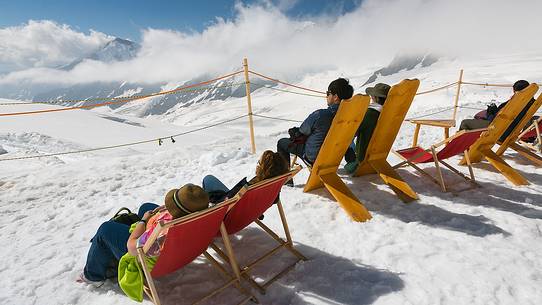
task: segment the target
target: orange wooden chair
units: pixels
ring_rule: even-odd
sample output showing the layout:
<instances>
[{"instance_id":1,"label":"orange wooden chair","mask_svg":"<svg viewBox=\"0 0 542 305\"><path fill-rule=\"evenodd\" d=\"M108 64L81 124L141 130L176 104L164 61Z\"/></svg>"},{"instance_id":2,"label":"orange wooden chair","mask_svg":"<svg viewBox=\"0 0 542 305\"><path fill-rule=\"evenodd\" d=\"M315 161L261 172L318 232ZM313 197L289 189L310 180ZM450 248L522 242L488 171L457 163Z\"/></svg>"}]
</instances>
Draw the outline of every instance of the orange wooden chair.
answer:
<instances>
[{"instance_id":1,"label":"orange wooden chair","mask_svg":"<svg viewBox=\"0 0 542 305\"><path fill-rule=\"evenodd\" d=\"M522 119L503 142L498 142L499 147L496 153L498 156L502 156L507 149L510 148L514 150L531 162L538 166L542 166L542 157L533 152L528 148L535 148L535 146L526 145L526 147L520 144L522 139L526 139L530 137L537 137L539 150L542 146L540 143L540 129L542 126L542 119L540 119L536 122L533 122L532 127L524 132L522 132L522 129L542 105L542 93L530 107ZM524 145L529 143L523 142Z\"/></svg>"},{"instance_id":2,"label":"orange wooden chair","mask_svg":"<svg viewBox=\"0 0 542 305\"><path fill-rule=\"evenodd\" d=\"M500 150L495 153L492 149L497 143L499 139L514 120L525 107L538 90L538 85L533 83L526 88L516 93L503 109L501 109L488 127L486 132L483 132L478 140L469 148L468 153L460 162L461 165L467 165L467 157L472 164L480 162L485 159L511 182L515 185L528 185L529 183L525 178L507 163L503 159L501 155L510 145L512 132L501 145ZM515 128L522 128L521 121ZM523 124L524 127L526 121Z\"/></svg>"},{"instance_id":3,"label":"orange wooden chair","mask_svg":"<svg viewBox=\"0 0 542 305\"><path fill-rule=\"evenodd\" d=\"M419 198L417 195L388 162L387 159L397 135L413 100L419 85L420 81L416 79L411 80L407 79L391 87L368 146L363 161L359 163L354 176L358 176L375 173L379 174L381 178L396 194L403 202L410 202Z\"/></svg>"}]
</instances>

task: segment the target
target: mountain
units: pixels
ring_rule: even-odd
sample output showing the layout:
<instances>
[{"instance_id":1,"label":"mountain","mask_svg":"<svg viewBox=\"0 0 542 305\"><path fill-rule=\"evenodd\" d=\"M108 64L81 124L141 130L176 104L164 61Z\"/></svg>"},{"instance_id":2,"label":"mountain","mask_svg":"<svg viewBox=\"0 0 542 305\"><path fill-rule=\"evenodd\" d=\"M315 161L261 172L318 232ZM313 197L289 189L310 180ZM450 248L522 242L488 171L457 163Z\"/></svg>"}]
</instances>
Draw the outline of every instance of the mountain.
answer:
<instances>
[{"instance_id":1,"label":"mountain","mask_svg":"<svg viewBox=\"0 0 542 305\"><path fill-rule=\"evenodd\" d=\"M138 51L140 50L141 46L134 42L120 38L116 38L106 43L103 47L102 47L89 55L82 58L77 59L70 63L57 68L64 70L70 70L85 60L92 60L101 61L107 63L118 61L124 61L132 59L136 57Z\"/></svg>"},{"instance_id":2,"label":"mountain","mask_svg":"<svg viewBox=\"0 0 542 305\"><path fill-rule=\"evenodd\" d=\"M425 55L401 55L394 57L394 58L389 65L374 72L362 86L375 82L379 77L388 76L399 72L404 70L409 71L419 66L422 67L427 67L433 64L438 61L438 57L430 54Z\"/></svg>"}]
</instances>

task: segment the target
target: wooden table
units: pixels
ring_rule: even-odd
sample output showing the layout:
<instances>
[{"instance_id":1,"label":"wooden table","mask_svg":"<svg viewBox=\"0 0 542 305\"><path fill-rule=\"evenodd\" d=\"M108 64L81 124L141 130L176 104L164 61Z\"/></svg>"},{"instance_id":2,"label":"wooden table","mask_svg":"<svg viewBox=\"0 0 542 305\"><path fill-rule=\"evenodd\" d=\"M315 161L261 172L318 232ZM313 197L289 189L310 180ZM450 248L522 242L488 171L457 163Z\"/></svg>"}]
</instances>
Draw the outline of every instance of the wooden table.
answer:
<instances>
[{"instance_id":1,"label":"wooden table","mask_svg":"<svg viewBox=\"0 0 542 305\"><path fill-rule=\"evenodd\" d=\"M449 128L454 127L455 127L455 120L435 119L436 120L422 119L412 119L408 121L414 124L416 124L416 126L414 134L412 147L413 147L417 146L418 136L421 125L440 127L444 128L444 137L445 139L449 137Z\"/></svg>"}]
</instances>

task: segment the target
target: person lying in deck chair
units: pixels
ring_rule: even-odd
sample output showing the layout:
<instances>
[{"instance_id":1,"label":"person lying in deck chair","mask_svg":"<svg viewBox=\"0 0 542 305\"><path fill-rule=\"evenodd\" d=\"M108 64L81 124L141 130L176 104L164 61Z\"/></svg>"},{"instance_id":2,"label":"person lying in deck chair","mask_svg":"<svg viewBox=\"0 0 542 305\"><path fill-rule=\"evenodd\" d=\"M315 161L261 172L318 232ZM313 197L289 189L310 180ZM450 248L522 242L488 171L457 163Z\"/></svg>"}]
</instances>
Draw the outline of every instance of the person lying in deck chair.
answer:
<instances>
[{"instance_id":1,"label":"person lying in deck chair","mask_svg":"<svg viewBox=\"0 0 542 305\"><path fill-rule=\"evenodd\" d=\"M381 111L391 87L389 85L382 83L378 83L373 87L366 88L366 94L370 96L371 102L356 134L355 149L355 159L349 162L345 165L345 170L351 174L355 172L359 163L364 159L366 151L375 128Z\"/></svg>"},{"instance_id":2,"label":"person lying in deck chair","mask_svg":"<svg viewBox=\"0 0 542 305\"><path fill-rule=\"evenodd\" d=\"M92 284L96 287L102 286L106 279L116 277L119 264L123 263L121 259L125 258L127 253L137 257L137 244L144 244L159 221L167 221L177 218L208 208L209 200L208 194L200 187L193 184L186 184L179 189L172 189L165 196L163 207L153 203L145 203L140 206L138 215L141 220L131 225L121 223L111 220L104 222L98 229L95 235L91 240L91 244L84 269L76 282ZM158 238L156 243L152 246L151 251L154 257L158 256L164 238ZM119 283L123 280L119 277Z\"/></svg>"},{"instance_id":3,"label":"person lying in deck chair","mask_svg":"<svg viewBox=\"0 0 542 305\"><path fill-rule=\"evenodd\" d=\"M323 143L341 101L352 98L353 92L353 88L345 78L338 78L330 83L326 92L328 109L319 109L310 114L303 122L300 127L294 127L289 130L290 138L280 138L277 144L277 150L285 159L290 165L290 153L296 155L310 164L313 164ZM355 160L355 153L351 148L346 155L347 162ZM293 181L287 184L293 185Z\"/></svg>"},{"instance_id":4,"label":"person lying in deck chair","mask_svg":"<svg viewBox=\"0 0 542 305\"><path fill-rule=\"evenodd\" d=\"M476 129L487 128L491 122L497 114L508 102L508 100L497 107L493 104L489 105L486 111L482 111L476 114L474 119L466 119L462 120L460 126L459 130L472 130ZM530 107L536 101L533 97L524 108L514 120L506 130L500 138L499 141L503 142L521 120ZM523 90L529 86L529 82L525 80L517 80L513 85L513 90L514 94L519 91Z\"/></svg>"},{"instance_id":5,"label":"person lying in deck chair","mask_svg":"<svg viewBox=\"0 0 542 305\"><path fill-rule=\"evenodd\" d=\"M244 185L251 185L264 180L287 173L289 170L289 166L287 162L280 153L269 150L265 150L262 154L257 164L254 177L248 181L244 178L239 181L235 186L230 189L223 184L218 178L212 175L208 175L203 178L202 187L209 194L210 202L213 203L218 203L228 198L232 198Z\"/></svg>"}]
</instances>

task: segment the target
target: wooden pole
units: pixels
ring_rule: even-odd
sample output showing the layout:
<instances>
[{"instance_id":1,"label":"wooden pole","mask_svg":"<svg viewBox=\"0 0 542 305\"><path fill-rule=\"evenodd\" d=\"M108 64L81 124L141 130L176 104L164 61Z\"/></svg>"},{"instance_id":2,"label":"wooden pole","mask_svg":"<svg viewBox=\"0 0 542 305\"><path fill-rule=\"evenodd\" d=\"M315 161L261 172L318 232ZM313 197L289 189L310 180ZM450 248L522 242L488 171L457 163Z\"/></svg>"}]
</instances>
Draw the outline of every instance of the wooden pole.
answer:
<instances>
[{"instance_id":1,"label":"wooden pole","mask_svg":"<svg viewBox=\"0 0 542 305\"><path fill-rule=\"evenodd\" d=\"M256 148L254 136L253 115L252 110L251 99L250 88L250 84L248 72L248 62L247 58L243 58L243 63L245 79L246 92L248 108L249 126L250 131L251 149L252 154L256 154Z\"/></svg>"},{"instance_id":2,"label":"wooden pole","mask_svg":"<svg viewBox=\"0 0 542 305\"><path fill-rule=\"evenodd\" d=\"M458 102L461 88L463 73L463 69L461 69L460 72L457 88L457 90L454 103L453 119L454 123L456 119L456 115L458 106Z\"/></svg>"}]
</instances>

